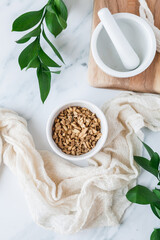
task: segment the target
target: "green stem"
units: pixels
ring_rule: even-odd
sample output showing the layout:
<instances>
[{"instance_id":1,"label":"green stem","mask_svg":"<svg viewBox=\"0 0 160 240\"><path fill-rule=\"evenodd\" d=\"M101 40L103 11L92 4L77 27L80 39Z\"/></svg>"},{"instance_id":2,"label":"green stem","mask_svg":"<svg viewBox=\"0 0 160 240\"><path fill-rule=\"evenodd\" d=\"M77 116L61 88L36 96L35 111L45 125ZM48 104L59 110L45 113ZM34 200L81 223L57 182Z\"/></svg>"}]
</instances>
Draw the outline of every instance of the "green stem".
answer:
<instances>
[{"instance_id":1,"label":"green stem","mask_svg":"<svg viewBox=\"0 0 160 240\"><path fill-rule=\"evenodd\" d=\"M41 20L39 26L41 25L45 17L46 13L46 8L45 11ZM46 7L46 6L45 5L45 7Z\"/></svg>"}]
</instances>

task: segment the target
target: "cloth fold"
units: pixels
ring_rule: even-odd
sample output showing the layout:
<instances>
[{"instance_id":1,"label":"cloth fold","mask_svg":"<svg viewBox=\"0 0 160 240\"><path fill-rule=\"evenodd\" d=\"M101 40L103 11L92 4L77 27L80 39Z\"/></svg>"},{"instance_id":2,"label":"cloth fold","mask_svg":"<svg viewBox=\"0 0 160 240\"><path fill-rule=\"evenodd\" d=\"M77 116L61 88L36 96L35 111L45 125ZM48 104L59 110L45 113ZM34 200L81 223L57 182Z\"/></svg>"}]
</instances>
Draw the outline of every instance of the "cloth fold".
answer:
<instances>
[{"instance_id":1,"label":"cloth fold","mask_svg":"<svg viewBox=\"0 0 160 240\"><path fill-rule=\"evenodd\" d=\"M103 105L103 111L107 119L109 128L109 132L107 140L102 150L91 159L88 160L89 167L80 167L64 160L50 152L46 151L36 151L34 143L31 135L27 129L27 124L25 120L14 112L4 109L0 109L0 161L3 161L17 177L22 187L27 200L30 211L35 222L46 228L52 229L57 232L62 233L75 233L82 229L98 226L113 226L119 223L126 209L130 204L126 199L125 195L129 189L135 185L135 181L139 173L139 169L133 159L133 155L141 155L142 147L138 137L143 139L143 135L141 128L146 127L154 131L160 131L160 97L156 95L148 94L125 93Z\"/></svg>"},{"instance_id":2,"label":"cloth fold","mask_svg":"<svg viewBox=\"0 0 160 240\"><path fill-rule=\"evenodd\" d=\"M152 13L148 6L147 2L145 1L147 0L139 0L140 5L139 10L140 17L144 18L148 23L151 27L152 28L156 38L157 46L157 52L160 52L160 31L154 24L154 18Z\"/></svg>"}]
</instances>

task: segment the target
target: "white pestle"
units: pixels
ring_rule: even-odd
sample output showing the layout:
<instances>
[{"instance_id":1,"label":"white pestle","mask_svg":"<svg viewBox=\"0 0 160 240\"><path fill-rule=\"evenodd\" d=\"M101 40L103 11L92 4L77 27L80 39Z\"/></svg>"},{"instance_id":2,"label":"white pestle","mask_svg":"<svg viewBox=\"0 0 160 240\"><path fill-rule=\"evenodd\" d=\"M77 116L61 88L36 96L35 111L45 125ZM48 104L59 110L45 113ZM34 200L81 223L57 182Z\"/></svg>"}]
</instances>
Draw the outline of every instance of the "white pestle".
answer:
<instances>
[{"instance_id":1,"label":"white pestle","mask_svg":"<svg viewBox=\"0 0 160 240\"><path fill-rule=\"evenodd\" d=\"M101 22L109 36L114 46L117 51L120 58L124 66L127 70L132 70L138 67L140 63L140 60L138 56L122 32L120 28L108 8L102 8L98 13L99 19L100 17Z\"/></svg>"}]
</instances>

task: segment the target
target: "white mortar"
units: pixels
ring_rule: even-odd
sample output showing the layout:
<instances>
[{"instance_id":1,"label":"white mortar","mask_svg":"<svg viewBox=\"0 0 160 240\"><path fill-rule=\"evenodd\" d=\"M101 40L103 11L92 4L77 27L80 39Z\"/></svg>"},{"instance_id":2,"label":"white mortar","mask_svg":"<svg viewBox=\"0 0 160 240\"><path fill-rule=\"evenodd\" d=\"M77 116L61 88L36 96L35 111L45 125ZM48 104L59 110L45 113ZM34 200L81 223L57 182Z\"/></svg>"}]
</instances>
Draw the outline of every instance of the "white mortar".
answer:
<instances>
[{"instance_id":1,"label":"white mortar","mask_svg":"<svg viewBox=\"0 0 160 240\"><path fill-rule=\"evenodd\" d=\"M156 50L156 41L155 36L153 31L147 22L141 18L133 14L127 13L119 13L114 15L114 17L125 36L139 57L140 59L140 65L136 69L129 71L125 69L114 46L109 37L107 33L103 27L101 23L98 25L93 33L91 41L91 48L94 59L98 66L107 74L113 76L122 78L131 77L136 75L144 71L152 62L155 56Z\"/></svg>"}]
</instances>

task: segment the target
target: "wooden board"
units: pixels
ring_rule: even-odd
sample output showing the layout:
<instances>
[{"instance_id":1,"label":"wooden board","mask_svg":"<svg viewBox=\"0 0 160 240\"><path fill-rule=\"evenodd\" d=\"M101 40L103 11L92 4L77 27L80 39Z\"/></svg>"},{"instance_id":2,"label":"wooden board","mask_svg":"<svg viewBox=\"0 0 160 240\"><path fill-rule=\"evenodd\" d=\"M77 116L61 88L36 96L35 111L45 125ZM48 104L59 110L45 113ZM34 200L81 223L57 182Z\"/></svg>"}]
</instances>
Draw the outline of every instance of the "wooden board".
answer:
<instances>
[{"instance_id":1,"label":"wooden board","mask_svg":"<svg viewBox=\"0 0 160 240\"><path fill-rule=\"evenodd\" d=\"M116 78L108 75L101 70L97 65L94 60L90 50L88 77L89 84L94 87L120 89L135 91L139 92L143 92L160 93L160 55L158 52L154 60L147 70L140 74L134 77L126 78ZM99 22L99 19L97 13L100 9L104 7L108 7L113 14L119 12L126 12L133 13L139 16L139 4L138 0L95 0L94 5L93 18L92 33ZM152 12L154 16L155 20L155 25L160 29L160 0L147 0L148 5Z\"/></svg>"}]
</instances>

